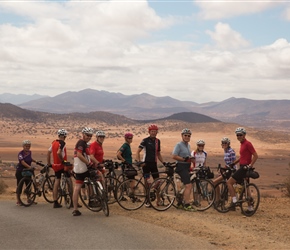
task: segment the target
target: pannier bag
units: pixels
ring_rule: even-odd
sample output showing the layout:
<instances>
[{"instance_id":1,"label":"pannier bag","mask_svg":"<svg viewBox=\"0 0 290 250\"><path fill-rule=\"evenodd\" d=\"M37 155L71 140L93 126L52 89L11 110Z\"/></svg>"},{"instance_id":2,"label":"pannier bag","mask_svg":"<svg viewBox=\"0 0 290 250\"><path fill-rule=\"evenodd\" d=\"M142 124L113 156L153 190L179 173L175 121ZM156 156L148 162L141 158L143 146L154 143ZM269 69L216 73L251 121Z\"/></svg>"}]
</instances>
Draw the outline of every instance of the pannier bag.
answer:
<instances>
[{"instance_id":1,"label":"pannier bag","mask_svg":"<svg viewBox=\"0 0 290 250\"><path fill-rule=\"evenodd\" d=\"M197 176L198 174L199 178L204 179L210 179L214 178L214 174L210 169L210 167L203 167L198 171Z\"/></svg>"},{"instance_id":2,"label":"pannier bag","mask_svg":"<svg viewBox=\"0 0 290 250\"><path fill-rule=\"evenodd\" d=\"M138 175L137 171L133 166L129 166L124 169L124 174L128 177L133 177Z\"/></svg>"}]
</instances>

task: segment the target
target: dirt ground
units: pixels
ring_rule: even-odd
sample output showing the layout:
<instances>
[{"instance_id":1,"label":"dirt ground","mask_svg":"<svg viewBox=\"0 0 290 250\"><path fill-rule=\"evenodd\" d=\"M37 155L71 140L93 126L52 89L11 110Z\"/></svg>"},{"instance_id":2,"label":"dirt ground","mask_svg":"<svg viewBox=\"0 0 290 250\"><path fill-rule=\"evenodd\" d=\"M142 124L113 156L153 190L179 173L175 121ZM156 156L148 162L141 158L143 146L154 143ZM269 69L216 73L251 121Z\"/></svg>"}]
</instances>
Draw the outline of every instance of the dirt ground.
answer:
<instances>
[{"instance_id":1,"label":"dirt ground","mask_svg":"<svg viewBox=\"0 0 290 250\"><path fill-rule=\"evenodd\" d=\"M142 221L173 229L189 236L189 240L195 237L200 237L221 249L227 250L232 249L290 249L290 208L290 199L285 194L285 182L289 175L290 141L285 140L286 135L281 134L279 141L275 133L269 132L262 136L256 131L249 129L247 137L253 144L258 152L259 158L255 166L261 177L254 181L260 189L262 198L257 213L251 217L244 217L239 210L223 214L219 213L212 208L204 212L196 212L192 213L172 208L164 212L158 212L152 209L144 207L136 211L125 211L116 204L110 206L112 216L116 214L130 217ZM46 162L46 151L54 136L40 134L32 138L24 134L7 136L3 131L0 135L0 158L2 165L0 171L0 178L9 186L5 194L0 194L0 200L7 199L16 200L14 170L17 154L21 149L21 141L27 138L31 139L34 159ZM192 128L193 132L191 145L193 150L196 139L203 138L206 142L206 150L208 154L208 164L214 171L219 163L223 163L223 153L220 146L220 139L225 136L231 137L232 145L238 156L239 148L239 143L236 139L233 132L236 125L227 125L214 131L212 127ZM161 132L157 135L161 140L162 151L165 161L172 161L171 152L174 146L180 139L180 130L173 132ZM123 138L106 138L104 145L105 159L115 159L116 151L123 142ZM70 157L72 157L73 147L78 137L67 137L67 146ZM140 134L134 138L131 148L135 152L141 139L147 134ZM109 128L111 130L120 128ZM5 168L2 164L6 163Z\"/></svg>"}]
</instances>

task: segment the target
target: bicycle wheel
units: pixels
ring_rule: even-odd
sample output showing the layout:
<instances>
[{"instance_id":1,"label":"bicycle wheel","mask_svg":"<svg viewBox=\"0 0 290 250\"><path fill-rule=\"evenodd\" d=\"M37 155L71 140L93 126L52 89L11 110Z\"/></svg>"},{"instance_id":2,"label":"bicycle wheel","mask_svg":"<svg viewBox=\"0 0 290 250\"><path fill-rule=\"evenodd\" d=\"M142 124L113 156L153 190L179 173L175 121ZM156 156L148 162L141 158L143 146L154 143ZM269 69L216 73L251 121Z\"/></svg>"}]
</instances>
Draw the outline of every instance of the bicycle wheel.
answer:
<instances>
[{"instance_id":1,"label":"bicycle wheel","mask_svg":"<svg viewBox=\"0 0 290 250\"><path fill-rule=\"evenodd\" d=\"M105 179L105 187L107 194L107 200L108 204L112 204L116 202L116 190L118 186L120 183L117 179L111 176L106 176Z\"/></svg>"},{"instance_id":2,"label":"bicycle wheel","mask_svg":"<svg viewBox=\"0 0 290 250\"><path fill-rule=\"evenodd\" d=\"M97 198L97 195L96 186L88 182L84 182L83 187L82 185L81 191L79 195L80 199L84 205L85 207L94 212L98 212L102 210L102 208L101 204Z\"/></svg>"},{"instance_id":3,"label":"bicycle wheel","mask_svg":"<svg viewBox=\"0 0 290 250\"><path fill-rule=\"evenodd\" d=\"M230 197L228 189L226 182L222 181L224 182L221 182L216 185L215 186L215 192L216 196L215 198L214 207L217 211L221 213L225 213L229 211L228 207L230 203Z\"/></svg>"},{"instance_id":4,"label":"bicycle wheel","mask_svg":"<svg viewBox=\"0 0 290 250\"><path fill-rule=\"evenodd\" d=\"M72 191L71 183L66 178L65 183L65 185L63 190L62 191L62 195L64 198L64 203L66 208L69 209L72 207L72 194L71 189Z\"/></svg>"},{"instance_id":5,"label":"bicycle wheel","mask_svg":"<svg viewBox=\"0 0 290 250\"><path fill-rule=\"evenodd\" d=\"M101 183L99 182L96 183L97 187L97 195L98 200L101 204L102 209L105 215L105 216L109 216L109 209L108 205L107 198L106 190L103 188Z\"/></svg>"},{"instance_id":6,"label":"bicycle wheel","mask_svg":"<svg viewBox=\"0 0 290 250\"><path fill-rule=\"evenodd\" d=\"M199 211L204 211L210 208L213 204L215 200L215 193L214 186L211 181L210 181L206 179L195 179L193 183L193 202L192 204L197 207L195 208Z\"/></svg>"},{"instance_id":7,"label":"bicycle wheel","mask_svg":"<svg viewBox=\"0 0 290 250\"><path fill-rule=\"evenodd\" d=\"M176 189L175 187L176 196L174 201L173 204L174 207L177 208L181 205L179 204L183 204L183 192L185 187L184 186L183 181L182 183L181 179L179 175L174 177L176 181Z\"/></svg>"},{"instance_id":8,"label":"bicycle wheel","mask_svg":"<svg viewBox=\"0 0 290 250\"><path fill-rule=\"evenodd\" d=\"M54 175L50 175L49 177L44 180L42 188L43 192L42 190L43 196L44 198L47 202L52 203L54 202L53 195L53 187L55 179L55 177Z\"/></svg>"},{"instance_id":9,"label":"bicycle wheel","mask_svg":"<svg viewBox=\"0 0 290 250\"><path fill-rule=\"evenodd\" d=\"M156 178L151 185L149 190L150 196L149 202L154 209L158 211L164 211L170 208L173 204L175 200L176 194L174 185L170 179L166 178Z\"/></svg>"},{"instance_id":10,"label":"bicycle wheel","mask_svg":"<svg viewBox=\"0 0 290 250\"><path fill-rule=\"evenodd\" d=\"M145 186L142 182L135 179L128 179L121 183L120 183L117 189L116 196L118 204L124 209L129 210L136 210L142 207L146 201L147 199L147 194Z\"/></svg>"},{"instance_id":11,"label":"bicycle wheel","mask_svg":"<svg viewBox=\"0 0 290 250\"><path fill-rule=\"evenodd\" d=\"M240 195L239 201L242 214L249 217L255 214L259 206L260 200L260 193L258 187L253 183L251 183L247 185L247 189L246 191L244 187Z\"/></svg>"},{"instance_id":12,"label":"bicycle wheel","mask_svg":"<svg viewBox=\"0 0 290 250\"><path fill-rule=\"evenodd\" d=\"M22 205L27 207L33 204L38 193L38 191L34 183L32 178L28 177L23 177L25 178L22 178L18 185L17 190L17 197L19 201L20 201Z\"/></svg>"}]
</instances>

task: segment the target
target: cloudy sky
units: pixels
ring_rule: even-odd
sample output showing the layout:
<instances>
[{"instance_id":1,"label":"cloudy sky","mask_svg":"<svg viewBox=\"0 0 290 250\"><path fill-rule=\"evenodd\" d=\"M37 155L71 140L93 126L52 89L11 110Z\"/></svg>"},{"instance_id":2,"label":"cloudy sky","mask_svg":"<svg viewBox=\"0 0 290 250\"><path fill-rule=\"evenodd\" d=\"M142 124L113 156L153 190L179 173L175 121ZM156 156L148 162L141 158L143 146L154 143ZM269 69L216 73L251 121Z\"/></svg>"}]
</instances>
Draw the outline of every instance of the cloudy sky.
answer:
<instances>
[{"instance_id":1,"label":"cloudy sky","mask_svg":"<svg viewBox=\"0 0 290 250\"><path fill-rule=\"evenodd\" d=\"M155 1L128 0L102 1L6 1L0 0L0 93L37 94L53 96L69 91L77 91L87 88L121 93L126 95L148 93L157 96L170 96L176 99L194 101L200 103L211 101L221 101L231 97L244 97L257 100L266 99L290 99L290 1L238 1L234 0L214 1L167 1L163 0Z\"/></svg>"}]
</instances>

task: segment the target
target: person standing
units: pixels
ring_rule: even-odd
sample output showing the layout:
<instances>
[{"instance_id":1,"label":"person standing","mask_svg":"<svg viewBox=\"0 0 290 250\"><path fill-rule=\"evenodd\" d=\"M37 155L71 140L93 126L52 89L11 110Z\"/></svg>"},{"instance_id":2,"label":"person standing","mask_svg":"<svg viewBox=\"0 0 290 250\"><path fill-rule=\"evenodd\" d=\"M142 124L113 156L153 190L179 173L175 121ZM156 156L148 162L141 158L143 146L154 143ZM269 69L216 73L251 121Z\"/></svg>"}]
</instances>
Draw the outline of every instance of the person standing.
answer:
<instances>
[{"instance_id":1,"label":"person standing","mask_svg":"<svg viewBox=\"0 0 290 250\"><path fill-rule=\"evenodd\" d=\"M190 181L190 167L191 165L194 161L195 160L193 156L191 156L190 143L189 145L190 139L192 134L190 129L186 128L182 130L181 135L182 141L178 142L175 146L172 153L173 157L173 159L177 161L175 172L179 174L183 183L185 187L185 189L183 195L183 204L178 204L178 208L184 209L184 210L192 212L195 212L196 210L190 203L190 196L192 189L192 185Z\"/></svg>"},{"instance_id":2,"label":"person standing","mask_svg":"<svg viewBox=\"0 0 290 250\"><path fill-rule=\"evenodd\" d=\"M90 176L88 169L88 167L92 166L92 162L91 164L89 156L90 155L88 142L91 140L93 133L93 129L89 128L90 127L85 127L82 131L82 138L78 140L75 147L74 154L74 171L76 175L76 181L73 194L73 205L74 209L72 213L74 217L75 216L79 216L82 214L81 213L78 209L78 199L81 188L84 182L85 178Z\"/></svg>"},{"instance_id":3,"label":"person standing","mask_svg":"<svg viewBox=\"0 0 290 250\"><path fill-rule=\"evenodd\" d=\"M57 132L58 135L58 139L54 140L48 150L47 155L47 163L48 165L52 165L55 172L55 179L53 189L53 199L54 201L53 208L61 208L62 206L63 205L59 204L57 200L58 196L58 192L60 185L61 174L64 173L64 164L63 166L64 161L67 161L67 155L66 146L65 140L67 135L67 131L64 129L59 129ZM53 164L50 163L53 162ZM52 157L52 162L51 160Z\"/></svg>"},{"instance_id":4,"label":"person standing","mask_svg":"<svg viewBox=\"0 0 290 250\"><path fill-rule=\"evenodd\" d=\"M103 145L105 138L106 137L105 132L100 130L96 132L96 140L90 144L89 148L90 158L91 162L94 163L95 167L102 173L102 176L105 172L104 165L104 154Z\"/></svg>"},{"instance_id":5,"label":"person standing","mask_svg":"<svg viewBox=\"0 0 290 250\"><path fill-rule=\"evenodd\" d=\"M191 156L195 159L193 163L192 162L191 170L198 166L202 166L200 167L206 166L207 154L207 153L204 149L205 145L205 141L203 139L199 139L198 141L197 139L196 146L197 146L195 150L193 152L192 150Z\"/></svg>"},{"instance_id":6,"label":"person standing","mask_svg":"<svg viewBox=\"0 0 290 250\"><path fill-rule=\"evenodd\" d=\"M232 201L229 207L228 207L230 211L235 211L236 203L237 203L237 199L235 195L235 191L233 186L236 182L243 181L244 178L246 178L247 168L253 168L254 165L258 158L258 155L254 147L251 142L246 139L246 131L244 128L240 127L235 130L235 133L238 140L241 144L240 145L240 157L232 163L235 164L239 163L240 167L233 175L233 176L228 179L227 184L230 194L232 198ZM250 205L248 208L249 212L253 209Z\"/></svg>"},{"instance_id":7,"label":"person standing","mask_svg":"<svg viewBox=\"0 0 290 250\"><path fill-rule=\"evenodd\" d=\"M23 179L22 172L23 170L27 170L34 171L34 167L31 166L31 163L34 162L36 163L36 159L35 161L32 157L32 151L30 150L31 146L31 144L30 140L24 140L22 143L23 150L21 150L18 154L18 163L16 167L16 171L15 176L17 180L17 187L22 177ZM16 205L21 206L21 204L17 197L17 201ZM36 204L35 202L34 204Z\"/></svg>"},{"instance_id":8,"label":"person standing","mask_svg":"<svg viewBox=\"0 0 290 250\"><path fill-rule=\"evenodd\" d=\"M160 140L156 137L158 132L158 128L156 124L151 124L148 128L149 135L150 136L143 139L138 147L136 155L136 159L139 163L141 160L141 152L144 148L143 162L145 163L143 167L143 174L145 181L145 185L150 186L150 175L152 175L153 179L159 178L159 174L157 166L157 161L159 160L164 166L163 156L162 158L161 151L161 144ZM148 208L149 204L147 201L146 205Z\"/></svg>"}]
</instances>

